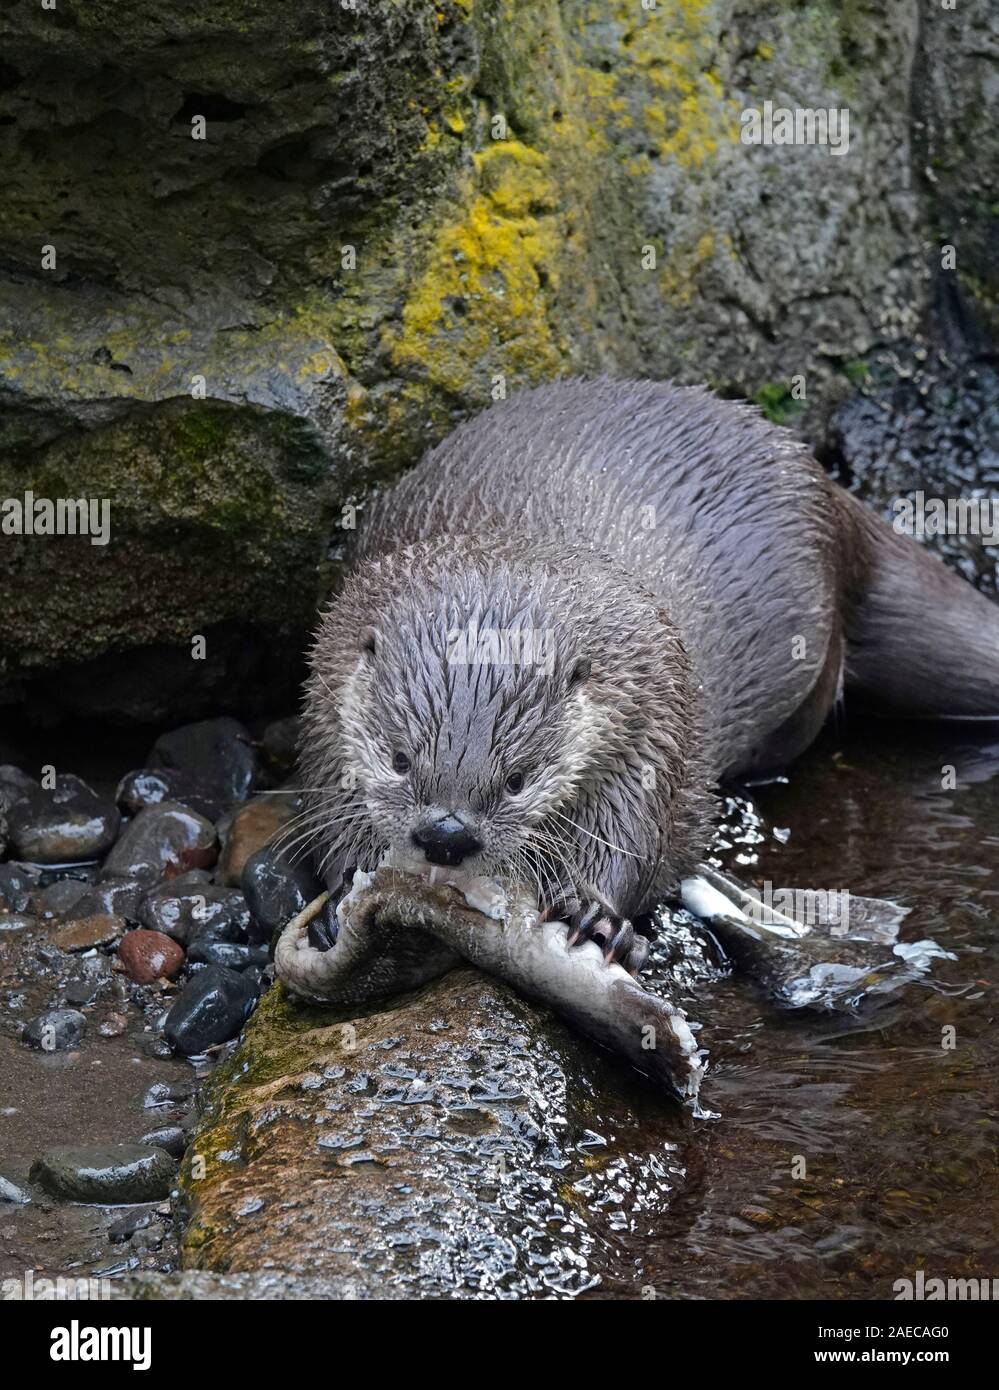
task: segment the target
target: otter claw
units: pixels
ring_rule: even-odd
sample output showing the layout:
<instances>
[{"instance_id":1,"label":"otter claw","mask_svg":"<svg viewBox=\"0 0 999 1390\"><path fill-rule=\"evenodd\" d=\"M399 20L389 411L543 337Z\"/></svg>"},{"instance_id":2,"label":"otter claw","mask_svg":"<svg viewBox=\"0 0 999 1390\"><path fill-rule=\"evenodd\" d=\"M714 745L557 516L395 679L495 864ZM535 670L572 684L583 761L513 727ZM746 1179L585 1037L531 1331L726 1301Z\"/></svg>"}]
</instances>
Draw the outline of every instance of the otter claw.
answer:
<instances>
[{"instance_id":1,"label":"otter claw","mask_svg":"<svg viewBox=\"0 0 999 1390\"><path fill-rule=\"evenodd\" d=\"M607 962L619 962L631 975L637 975L646 963L650 947L649 940L637 933L631 921L620 916L597 899L583 904L577 899L570 899L549 909L544 915L545 920L565 920L568 926L567 947L574 947L588 940L594 941L601 949Z\"/></svg>"}]
</instances>

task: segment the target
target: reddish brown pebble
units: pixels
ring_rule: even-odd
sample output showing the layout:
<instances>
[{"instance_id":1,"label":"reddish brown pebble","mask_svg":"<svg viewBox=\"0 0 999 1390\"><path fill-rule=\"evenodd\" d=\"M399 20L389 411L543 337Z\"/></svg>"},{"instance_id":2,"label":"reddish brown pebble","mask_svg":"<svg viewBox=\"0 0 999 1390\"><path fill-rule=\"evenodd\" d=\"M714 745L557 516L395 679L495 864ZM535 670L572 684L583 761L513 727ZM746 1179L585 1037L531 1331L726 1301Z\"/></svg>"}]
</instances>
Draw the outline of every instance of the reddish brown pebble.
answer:
<instances>
[{"instance_id":1,"label":"reddish brown pebble","mask_svg":"<svg viewBox=\"0 0 999 1390\"><path fill-rule=\"evenodd\" d=\"M176 942L164 934L143 928L138 928L128 932L120 941L118 953L121 962L130 978L140 984L149 984L161 978L173 979L185 961L185 952Z\"/></svg>"}]
</instances>

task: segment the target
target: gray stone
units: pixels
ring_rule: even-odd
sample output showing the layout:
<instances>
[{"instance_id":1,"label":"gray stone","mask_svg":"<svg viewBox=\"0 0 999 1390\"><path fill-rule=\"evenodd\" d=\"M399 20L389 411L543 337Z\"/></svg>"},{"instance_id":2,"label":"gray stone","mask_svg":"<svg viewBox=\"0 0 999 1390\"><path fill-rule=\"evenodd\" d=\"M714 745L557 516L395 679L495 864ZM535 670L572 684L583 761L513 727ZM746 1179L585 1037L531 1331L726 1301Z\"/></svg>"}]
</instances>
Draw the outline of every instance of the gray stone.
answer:
<instances>
[{"instance_id":1,"label":"gray stone","mask_svg":"<svg viewBox=\"0 0 999 1390\"><path fill-rule=\"evenodd\" d=\"M168 1196L176 1171L174 1161L162 1149L134 1144L66 1146L49 1149L32 1165L30 1178L51 1195L69 1201L107 1205L156 1201Z\"/></svg>"}]
</instances>

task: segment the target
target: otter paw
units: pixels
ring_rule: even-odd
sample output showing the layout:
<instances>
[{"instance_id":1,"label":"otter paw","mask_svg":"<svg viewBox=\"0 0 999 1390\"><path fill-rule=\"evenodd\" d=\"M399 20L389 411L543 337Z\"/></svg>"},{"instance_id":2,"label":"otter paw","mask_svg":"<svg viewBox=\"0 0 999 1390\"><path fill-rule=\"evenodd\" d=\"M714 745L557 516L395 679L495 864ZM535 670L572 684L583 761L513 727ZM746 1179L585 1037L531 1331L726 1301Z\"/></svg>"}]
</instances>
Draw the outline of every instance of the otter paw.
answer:
<instances>
[{"instance_id":1,"label":"otter paw","mask_svg":"<svg viewBox=\"0 0 999 1390\"><path fill-rule=\"evenodd\" d=\"M645 964L649 953L650 941L637 933L631 921L618 915L605 904L597 900L582 903L574 899L561 904L545 915L551 918L565 920L569 929L567 945L573 948L585 941L594 941L601 949L607 961L620 963L631 975L637 975Z\"/></svg>"}]
</instances>

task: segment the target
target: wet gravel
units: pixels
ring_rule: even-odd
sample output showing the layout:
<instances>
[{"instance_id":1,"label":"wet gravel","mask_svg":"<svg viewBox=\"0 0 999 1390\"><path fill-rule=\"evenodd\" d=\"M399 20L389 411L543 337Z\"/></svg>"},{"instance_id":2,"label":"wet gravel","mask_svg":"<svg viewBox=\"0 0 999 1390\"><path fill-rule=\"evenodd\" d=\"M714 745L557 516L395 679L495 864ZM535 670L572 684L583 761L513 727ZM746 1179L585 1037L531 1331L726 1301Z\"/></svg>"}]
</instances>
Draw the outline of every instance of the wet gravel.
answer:
<instances>
[{"instance_id":1,"label":"wet gravel","mask_svg":"<svg viewBox=\"0 0 999 1390\"><path fill-rule=\"evenodd\" d=\"M147 751L142 765L114 768L123 751L111 747L86 776L35 763L29 739L19 760L0 766L0 1275L37 1271L115 1276L131 1272L168 1273L177 1266L176 1229L170 1198L178 1164L195 1120L201 1081L228 1052L271 978L270 949L276 904L295 903L307 889L303 873L264 845L292 811L293 795L268 795L287 774L296 721L288 717L253 732L228 717L164 732ZM232 867L253 859L255 913ZM268 892L255 887L263 874Z\"/></svg>"}]
</instances>

